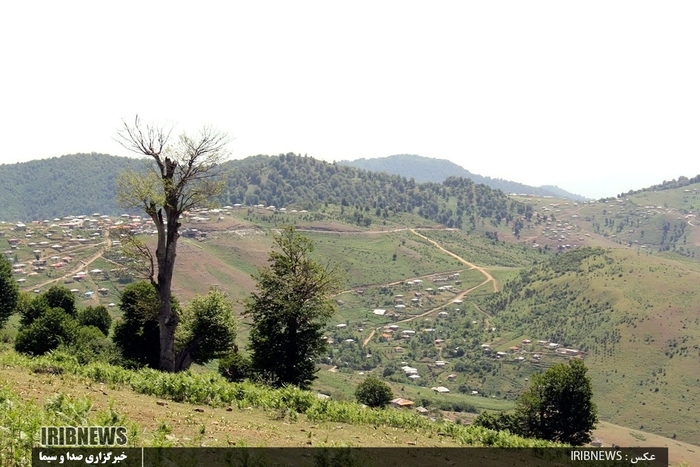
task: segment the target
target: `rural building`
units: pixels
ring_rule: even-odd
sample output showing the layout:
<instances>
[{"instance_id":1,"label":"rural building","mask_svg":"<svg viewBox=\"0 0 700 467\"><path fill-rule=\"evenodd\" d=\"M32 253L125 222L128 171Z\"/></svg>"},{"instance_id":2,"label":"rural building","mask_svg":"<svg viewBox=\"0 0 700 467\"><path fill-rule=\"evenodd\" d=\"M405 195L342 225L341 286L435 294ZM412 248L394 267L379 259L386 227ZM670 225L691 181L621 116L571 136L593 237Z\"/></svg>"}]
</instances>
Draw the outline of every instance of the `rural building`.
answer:
<instances>
[{"instance_id":1,"label":"rural building","mask_svg":"<svg viewBox=\"0 0 700 467\"><path fill-rule=\"evenodd\" d=\"M392 400L391 399L390 403L393 407L400 408L409 408L415 404L411 401L406 399L401 398L397 398Z\"/></svg>"}]
</instances>

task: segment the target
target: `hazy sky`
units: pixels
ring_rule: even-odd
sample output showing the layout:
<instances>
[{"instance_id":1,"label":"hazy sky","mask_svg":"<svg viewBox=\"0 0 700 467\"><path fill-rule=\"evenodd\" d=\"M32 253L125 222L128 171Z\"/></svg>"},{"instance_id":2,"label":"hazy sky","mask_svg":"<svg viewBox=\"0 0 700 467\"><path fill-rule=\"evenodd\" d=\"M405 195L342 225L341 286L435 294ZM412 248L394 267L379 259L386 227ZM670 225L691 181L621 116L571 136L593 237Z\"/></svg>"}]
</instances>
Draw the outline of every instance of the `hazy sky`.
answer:
<instances>
[{"instance_id":1,"label":"hazy sky","mask_svg":"<svg viewBox=\"0 0 700 467\"><path fill-rule=\"evenodd\" d=\"M80 152L99 152L128 155L113 139L122 120L138 114L147 122L170 122L187 132L207 124L230 134L232 157L295 152L331 161L407 153L452 160L473 172L534 185L551 184L591 197L608 196L700 171L700 3L696 1L441 1L245 1L41 1L4 3L0 8L0 163L10 163Z\"/></svg>"}]
</instances>

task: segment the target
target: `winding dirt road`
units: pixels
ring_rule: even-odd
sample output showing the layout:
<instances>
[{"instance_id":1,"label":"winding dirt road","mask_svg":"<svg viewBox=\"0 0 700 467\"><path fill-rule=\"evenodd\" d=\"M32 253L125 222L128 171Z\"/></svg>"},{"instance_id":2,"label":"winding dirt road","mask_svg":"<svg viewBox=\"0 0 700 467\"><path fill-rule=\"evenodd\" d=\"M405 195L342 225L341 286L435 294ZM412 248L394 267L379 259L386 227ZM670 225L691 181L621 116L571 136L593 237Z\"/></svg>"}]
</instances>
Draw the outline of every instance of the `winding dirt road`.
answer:
<instances>
[{"instance_id":1,"label":"winding dirt road","mask_svg":"<svg viewBox=\"0 0 700 467\"><path fill-rule=\"evenodd\" d=\"M446 249L434 240L428 238L412 229L408 229L414 234L428 241L445 253L453 257L462 263L470 267L470 269L475 269L484 275L485 279L482 283L459 293L451 300L447 303L431 309L421 314L397 321L393 324L408 322L429 315L449 306L453 301L462 299L471 292L489 283L492 283L494 292L498 292L496 283L492 276L485 269L467 261L456 254ZM372 330L368 337L364 339L362 343L363 347L369 343L377 331L385 325L381 325ZM477 307L478 311L486 316L486 321L488 327L491 316Z\"/></svg>"}]
</instances>

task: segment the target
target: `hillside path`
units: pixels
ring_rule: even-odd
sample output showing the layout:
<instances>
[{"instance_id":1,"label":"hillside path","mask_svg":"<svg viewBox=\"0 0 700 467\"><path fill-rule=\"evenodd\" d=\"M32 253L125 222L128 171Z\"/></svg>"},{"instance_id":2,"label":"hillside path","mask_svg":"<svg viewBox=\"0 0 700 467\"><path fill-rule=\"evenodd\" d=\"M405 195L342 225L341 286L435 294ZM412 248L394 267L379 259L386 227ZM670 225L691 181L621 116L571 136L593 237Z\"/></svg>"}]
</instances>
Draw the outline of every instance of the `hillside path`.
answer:
<instances>
[{"instance_id":1,"label":"hillside path","mask_svg":"<svg viewBox=\"0 0 700 467\"><path fill-rule=\"evenodd\" d=\"M85 260L80 260L79 265L71 269L66 273L54 279L48 280L34 286L34 288L39 289L62 280L68 277L71 277L85 269L92 263L102 256L105 251L105 247L101 247L98 251ZM102 243L108 247L112 244L107 231L102 236L106 239Z\"/></svg>"},{"instance_id":2,"label":"hillside path","mask_svg":"<svg viewBox=\"0 0 700 467\"><path fill-rule=\"evenodd\" d=\"M484 275L485 279L482 283L456 294L454 298L447 303L431 309L418 315L403 319L395 322L394 324L409 322L419 318L424 317L440 310L452 304L454 300L458 300L462 299L471 292L489 283L493 284L494 292L497 292L497 286L495 281L491 275L484 269L469 262L452 252L443 247L435 241L424 236L413 229L408 229L414 234L428 241L445 253L453 257L459 261L473 269L477 270ZM364 339L362 343L363 347L369 343L377 331L383 327L383 325L372 330L368 337ZM477 310L487 317L486 324L490 326L488 319L492 317L477 307Z\"/></svg>"}]
</instances>

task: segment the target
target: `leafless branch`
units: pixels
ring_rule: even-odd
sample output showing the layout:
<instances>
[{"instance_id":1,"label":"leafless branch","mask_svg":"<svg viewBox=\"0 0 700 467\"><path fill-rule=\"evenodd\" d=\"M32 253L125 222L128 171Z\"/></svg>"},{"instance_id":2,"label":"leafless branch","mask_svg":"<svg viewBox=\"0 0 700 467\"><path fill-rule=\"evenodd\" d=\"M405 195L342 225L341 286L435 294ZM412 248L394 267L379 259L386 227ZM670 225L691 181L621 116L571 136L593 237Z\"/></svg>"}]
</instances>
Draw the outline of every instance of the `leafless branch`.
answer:
<instances>
[{"instance_id":1,"label":"leafless branch","mask_svg":"<svg viewBox=\"0 0 700 467\"><path fill-rule=\"evenodd\" d=\"M124 266L136 274L139 278L149 280L153 283L156 271L155 262L155 257L152 251L146 243L140 239L127 229L119 229L115 231L116 237L121 241L123 254L127 258L127 262Z\"/></svg>"},{"instance_id":2,"label":"leafless branch","mask_svg":"<svg viewBox=\"0 0 700 467\"><path fill-rule=\"evenodd\" d=\"M151 125L143 125L138 115L136 114L133 125L129 125L124 119L122 127L118 132L118 137L114 139L127 150L140 154L153 157L156 161L161 169L163 168L160 158L166 147L172 131L172 127L170 128L159 127Z\"/></svg>"}]
</instances>

